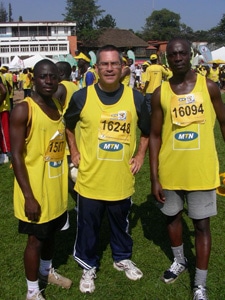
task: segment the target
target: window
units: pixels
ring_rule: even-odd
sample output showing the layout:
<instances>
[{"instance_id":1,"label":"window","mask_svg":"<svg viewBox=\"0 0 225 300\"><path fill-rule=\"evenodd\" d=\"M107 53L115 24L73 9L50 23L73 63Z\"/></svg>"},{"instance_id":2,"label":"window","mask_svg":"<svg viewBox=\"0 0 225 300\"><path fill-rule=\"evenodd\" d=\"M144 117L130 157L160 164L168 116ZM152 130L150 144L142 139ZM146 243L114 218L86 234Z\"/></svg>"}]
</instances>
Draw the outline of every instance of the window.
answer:
<instances>
[{"instance_id":1,"label":"window","mask_svg":"<svg viewBox=\"0 0 225 300\"><path fill-rule=\"evenodd\" d=\"M0 27L0 34L6 34L6 27Z\"/></svg>"}]
</instances>

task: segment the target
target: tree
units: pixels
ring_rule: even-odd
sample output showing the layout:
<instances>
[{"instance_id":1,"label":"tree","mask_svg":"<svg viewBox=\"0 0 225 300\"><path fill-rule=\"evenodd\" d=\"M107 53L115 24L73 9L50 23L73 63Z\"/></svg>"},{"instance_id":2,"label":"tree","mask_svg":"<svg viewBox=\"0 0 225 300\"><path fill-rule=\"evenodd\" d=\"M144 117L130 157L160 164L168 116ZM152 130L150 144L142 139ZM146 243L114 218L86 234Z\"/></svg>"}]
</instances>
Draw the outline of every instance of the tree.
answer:
<instances>
[{"instance_id":1,"label":"tree","mask_svg":"<svg viewBox=\"0 0 225 300\"><path fill-rule=\"evenodd\" d=\"M9 10L8 17L9 15L8 20L9 22L13 22L12 15L12 7L10 2L9 4Z\"/></svg>"},{"instance_id":2,"label":"tree","mask_svg":"<svg viewBox=\"0 0 225 300\"><path fill-rule=\"evenodd\" d=\"M2 1L0 4L0 22L7 22L8 15L3 3Z\"/></svg>"},{"instance_id":3,"label":"tree","mask_svg":"<svg viewBox=\"0 0 225 300\"><path fill-rule=\"evenodd\" d=\"M147 18L146 19L146 23L143 29L143 34L142 32L143 39L148 40L168 40L175 36L179 35L181 31L180 30L180 15L166 9L161 9L163 10L156 10Z\"/></svg>"},{"instance_id":4,"label":"tree","mask_svg":"<svg viewBox=\"0 0 225 300\"><path fill-rule=\"evenodd\" d=\"M224 45L225 35L225 14L223 14L222 18L216 27L214 27L208 31L208 40L209 42L217 44L218 46L222 46Z\"/></svg>"},{"instance_id":5,"label":"tree","mask_svg":"<svg viewBox=\"0 0 225 300\"><path fill-rule=\"evenodd\" d=\"M67 0L66 13L62 15L64 16L65 20L65 21L76 22L77 24L77 30L76 30L78 38L79 39L86 42L91 40L95 40L96 38L97 33L95 29L95 24L98 18L105 11L100 9L100 6L97 6L95 0Z\"/></svg>"},{"instance_id":6,"label":"tree","mask_svg":"<svg viewBox=\"0 0 225 300\"><path fill-rule=\"evenodd\" d=\"M103 17L96 21L96 24L97 28L115 28L116 26L116 22L110 14L108 14L104 17Z\"/></svg>"}]
</instances>

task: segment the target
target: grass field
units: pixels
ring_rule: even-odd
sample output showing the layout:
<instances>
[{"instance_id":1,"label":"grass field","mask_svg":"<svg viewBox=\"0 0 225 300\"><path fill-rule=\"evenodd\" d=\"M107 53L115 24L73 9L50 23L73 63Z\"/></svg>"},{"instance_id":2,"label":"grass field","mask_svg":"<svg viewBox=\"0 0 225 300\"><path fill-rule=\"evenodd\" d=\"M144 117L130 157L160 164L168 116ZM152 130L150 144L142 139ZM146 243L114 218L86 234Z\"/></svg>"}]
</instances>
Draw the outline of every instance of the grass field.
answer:
<instances>
[{"instance_id":1,"label":"grass field","mask_svg":"<svg viewBox=\"0 0 225 300\"><path fill-rule=\"evenodd\" d=\"M133 197L134 203L130 217L130 228L134 243L132 259L144 273L144 277L140 281L134 282L128 280L123 272L118 272L113 268L109 243L109 231L107 221L104 220L101 233L101 243L99 249L101 264L100 270L97 274L96 285L96 291L90 295L84 295L79 292L79 282L82 272L73 259L72 254L76 228L76 214L74 208L75 203L71 196L69 200L70 228L67 232L57 234L56 245L56 254L54 260L54 265L60 272L73 280L73 285L70 290L64 290L54 286L48 286L45 291L46 299L51 300L57 299L61 300L86 299L101 300L105 299L116 300L145 300L181 300L192 299L191 287L193 283L195 266L194 234L192 224L184 211L184 234L185 254L189 262L189 272L184 273L173 285L166 285L159 280L163 272L170 264L172 257L166 231L164 218L155 205L150 193L148 157L141 171L136 178L136 192ZM1 260L0 267L0 300L25 300L26 286L23 265L23 253L26 242L26 236L17 234L17 221L14 217L12 201L13 191L13 170L9 168L9 164L0 165L0 198L1 202L0 219L1 236L0 243ZM208 278L208 293L210 300L225 299L225 277L224 273L225 259L225 241L224 237L225 227L225 197L218 196L218 216L211 218L212 237L213 239ZM217 124L215 129L216 141L220 163L220 171L225 173L225 145Z\"/></svg>"}]
</instances>

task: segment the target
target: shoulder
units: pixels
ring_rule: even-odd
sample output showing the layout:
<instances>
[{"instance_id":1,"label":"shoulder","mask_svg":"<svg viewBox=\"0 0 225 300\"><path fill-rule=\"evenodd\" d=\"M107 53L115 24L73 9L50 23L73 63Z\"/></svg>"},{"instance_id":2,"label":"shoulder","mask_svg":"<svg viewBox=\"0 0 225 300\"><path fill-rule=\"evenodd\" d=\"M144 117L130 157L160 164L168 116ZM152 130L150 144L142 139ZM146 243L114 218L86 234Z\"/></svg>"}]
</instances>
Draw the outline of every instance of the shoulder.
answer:
<instances>
[{"instance_id":1,"label":"shoulder","mask_svg":"<svg viewBox=\"0 0 225 300\"><path fill-rule=\"evenodd\" d=\"M19 120L20 122L21 123L28 120L29 109L32 104L25 100L21 100L23 101L18 102L13 109L11 113L10 119L12 123L12 121L18 122Z\"/></svg>"}]
</instances>

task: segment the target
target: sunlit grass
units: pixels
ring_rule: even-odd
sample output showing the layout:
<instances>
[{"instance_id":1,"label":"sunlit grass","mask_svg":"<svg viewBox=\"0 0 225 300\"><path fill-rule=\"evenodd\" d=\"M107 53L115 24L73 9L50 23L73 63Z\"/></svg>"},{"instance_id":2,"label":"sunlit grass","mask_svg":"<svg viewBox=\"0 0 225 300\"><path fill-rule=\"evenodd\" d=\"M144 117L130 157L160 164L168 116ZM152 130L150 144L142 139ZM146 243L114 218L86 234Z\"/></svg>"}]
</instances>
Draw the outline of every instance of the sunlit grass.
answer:
<instances>
[{"instance_id":1,"label":"sunlit grass","mask_svg":"<svg viewBox=\"0 0 225 300\"><path fill-rule=\"evenodd\" d=\"M193 284L195 259L193 225L184 212L184 234L185 254L189 261L189 271L173 284L168 286L160 281L160 277L165 269L169 266L172 258L163 216L156 207L150 195L150 190L148 157L146 157L145 163L141 171L136 178L136 192L133 197L133 206L130 218L130 227L134 243L132 259L144 273L144 277L139 281L135 282L128 280L123 272L118 272L113 268L109 240L109 230L107 220L104 220L101 232L101 240L99 251L101 262L100 270L97 274L95 293L88 295L84 295L79 292L79 282L82 271L73 260L72 253L76 228L76 213L74 209L75 201L69 197L70 229L66 232L57 234L56 252L54 264L59 271L73 280L73 285L70 290L64 290L54 286L48 286L45 291L46 299L69 300L89 299L98 300L108 299L141 300L147 299L152 300L181 300L192 299L191 289ZM0 192L1 208L0 212L1 242L0 300L25 299L26 285L23 267L23 252L26 242L26 236L17 234L17 221L13 215L12 197L13 193L13 171L9 168L9 164L0 165ZM213 242L208 275L208 293L211 300L225 299L225 278L224 274L225 256L225 241L224 237L225 227L225 197L218 196L218 215L211 219L212 236ZM216 141L220 162L220 171L225 173L225 145L217 123L215 130Z\"/></svg>"}]
</instances>

